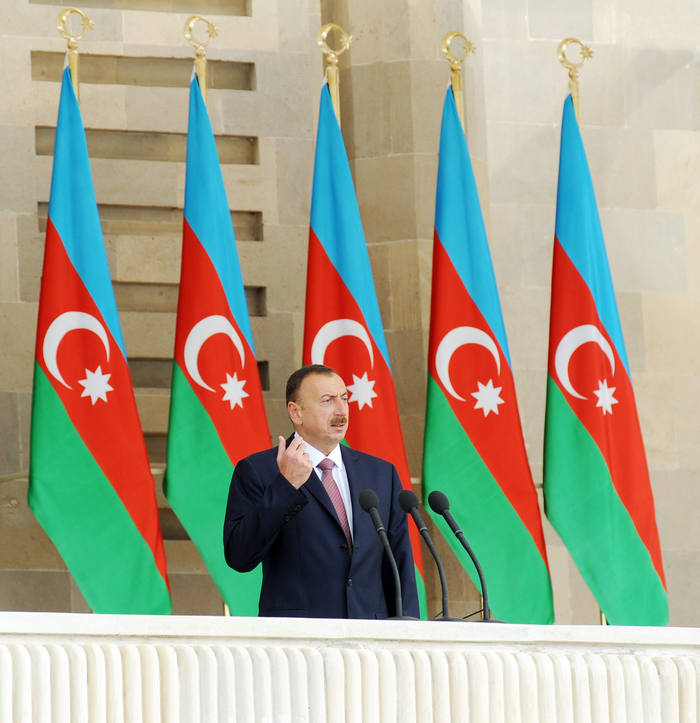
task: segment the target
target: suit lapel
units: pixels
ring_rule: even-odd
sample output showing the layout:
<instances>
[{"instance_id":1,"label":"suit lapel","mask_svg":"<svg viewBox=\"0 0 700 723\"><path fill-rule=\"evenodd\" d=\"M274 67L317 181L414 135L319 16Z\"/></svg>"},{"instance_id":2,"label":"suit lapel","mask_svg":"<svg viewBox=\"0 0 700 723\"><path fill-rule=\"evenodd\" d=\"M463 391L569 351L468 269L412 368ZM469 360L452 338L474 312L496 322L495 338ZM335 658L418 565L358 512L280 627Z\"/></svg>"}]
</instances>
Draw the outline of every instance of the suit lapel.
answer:
<instances>
[{"instance_id":1,"label":"suit lapel","mask_svg":"<svg viewBox=\"0 0 700 723\"><path fill-rule=\"evenodd\" d=\"M307 498L312 497L322 505L334 519L338 525L342 528L334 507L314 467L308 479L300 489L300 490ZM295 436L293 435L287 439L287 445L289 445Z\"/></svg>"},{"instance_id":2,"label":"suit lapel","mask_svg":"<svg viewBox=\"0 0 700 723\"><path fill-rule=\"evenodd\" d=\"M307 496L311 496L319 502L332 516L340 527L340 523L336 512L328 494L325 489L314 468L306 483L302 486L301 491L308 493Z\"/></svg>"}]
</instances>

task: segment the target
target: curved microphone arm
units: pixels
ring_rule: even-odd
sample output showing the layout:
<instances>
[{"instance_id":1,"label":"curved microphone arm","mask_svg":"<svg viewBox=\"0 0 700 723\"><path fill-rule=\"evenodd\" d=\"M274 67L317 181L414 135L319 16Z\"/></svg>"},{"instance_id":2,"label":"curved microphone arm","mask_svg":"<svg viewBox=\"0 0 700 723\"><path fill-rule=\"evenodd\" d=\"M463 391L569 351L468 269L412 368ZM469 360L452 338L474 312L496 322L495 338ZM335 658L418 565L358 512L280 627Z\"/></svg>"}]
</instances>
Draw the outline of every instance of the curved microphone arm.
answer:
<instances>
[{"instance_id":1,"label":"curved microphone arm","mask_svg":"<svg viewBox=\"0 0 700 723\"><path fill-rule=\"evenodd\" d=\"M378 511L379 499L374 491L370 489L364 489L359 496L359 503L361 508L369 514L380 538L391 567L394 579L396 596L396 607L394 619L408 619L412 620L416 618L403 615L402 594L400 577L397 565L387 537L386 531Z\"/></svg>"},{"instance_id":2,"label":"curved microphone arm","mask_svg":"<svg viewBox=\"0 0 700 723\"><path fill-rule=\"evenodd\" d=\"M463 622L462 618L451 618L449 614L449 607L447 585L446 578L443 565L428 531L423 521L418 508L419 500L416 494L411 490L404 489L398 496L399 505L406 513L411 515L421 536L425 542L435 561L438 571L440 580L442 596L442 617L436 619L441 620L458 621Z\"/></svg>"},{"instance_id":3,"label":"curved microphone arm","mask_svg":"<svg viewBox=\"0 0 700 723\"><path fill-rule=\"evenodd\" d=\"M448 525L469 555L478 573L481 589L481 593L483 601L483 621L491 621L487 589L483 572L479 562L464 535L451 514L449 510L449 502L447 497L442 492L434 491L429 494L428 500L431 508L436 514L443 516Z\"/></svg>"}]
</instances>

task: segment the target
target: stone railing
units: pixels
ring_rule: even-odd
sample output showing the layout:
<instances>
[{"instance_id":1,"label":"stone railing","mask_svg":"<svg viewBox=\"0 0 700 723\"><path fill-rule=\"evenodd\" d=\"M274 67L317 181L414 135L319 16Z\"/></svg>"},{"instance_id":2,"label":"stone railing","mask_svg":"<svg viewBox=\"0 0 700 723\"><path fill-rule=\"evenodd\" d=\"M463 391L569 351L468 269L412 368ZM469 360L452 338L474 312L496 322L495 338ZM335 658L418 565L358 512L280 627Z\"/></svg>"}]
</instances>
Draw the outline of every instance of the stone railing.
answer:
<instances>
[{"instance_id":1,"label":"stone railing","mask_svg":"<svg viewBox=\"0 0 700 723\"><path fill-rule=\"evenodd\" d=\"M59 722L275 723L326 722L500 722L561 721L581 723L604 721L697 721L700 695L700 633L697 629L536 626L466 623L268 619L249 618L109 616L62 614L0 613L0 723Z\"/></svg>"}]
</instances>

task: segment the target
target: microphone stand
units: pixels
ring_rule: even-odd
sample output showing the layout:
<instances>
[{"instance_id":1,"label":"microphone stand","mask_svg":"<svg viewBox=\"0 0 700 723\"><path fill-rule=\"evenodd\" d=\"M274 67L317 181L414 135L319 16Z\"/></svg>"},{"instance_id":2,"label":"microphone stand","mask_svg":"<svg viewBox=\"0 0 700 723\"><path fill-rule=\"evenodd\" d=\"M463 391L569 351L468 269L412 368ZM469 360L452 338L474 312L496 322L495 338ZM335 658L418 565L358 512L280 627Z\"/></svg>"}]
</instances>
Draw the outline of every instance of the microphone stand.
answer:
<instances>
[{"instance_id":1,"label":"microphone stand","mask_svg":"<svg viewBox=\"0 0 700 723\"><path fill-rule=\"evenodd\" d=\"M370 489L364 489L359 496L359 501L361 508L369 514L380 538L391 567L394 579L396 596L395 600L396 614L388 619L391 620L416 620L416 618L403 615L401 582L397 565L387 535L377 508L379 503L378 497L374 491Z\"/></svg>"},{"instance_id":2,"label":"microphone stand","mask_svg":"<svg viewBox=\"0 0 700 723\"><path fill-rule=\"evenodd\" d=\"M399 503L403 510L411 515L421 536L432 555L437 566L440 580L442 595L442 616L432 619L439 621L462 622L470 622L461 618L457 618L449 616L449 605L446 578L443 565L428 531L423 521L418 509L419 500L416 494L410 490L403 490L399 495Z\"/></svg>"},{"instance_id":3,"label":"microphone stand","mask_svg":"<svg viewBox=\"0 0 700 723\"><path fill-rule=\"evenodd\" d=\"M451 514L449 510L449 502L446 496L442 492L434 491L429 494L429 505L434 512L444 517L445 520L470 557L476 569L479 578L483 603L483 618L472 622L501 622L491 618L488 600L488 594L483 571L479 562L464 535Z\"/></svg>"},{"instance_id":4,"label":"microphone stand","mask_svg":"<svg viewBox=\"0 0 700 723\"><path fill-rule=\"evenodd\" d=\"M483 618L470 622L501 622L491 619L488 601L488 595L483 571L479 562L460 528L459 528L451 515L447 509L443 515L453 531L455 535L469 555L477 571L479 578L482 596Z\"/></svg>"}]
</instances>

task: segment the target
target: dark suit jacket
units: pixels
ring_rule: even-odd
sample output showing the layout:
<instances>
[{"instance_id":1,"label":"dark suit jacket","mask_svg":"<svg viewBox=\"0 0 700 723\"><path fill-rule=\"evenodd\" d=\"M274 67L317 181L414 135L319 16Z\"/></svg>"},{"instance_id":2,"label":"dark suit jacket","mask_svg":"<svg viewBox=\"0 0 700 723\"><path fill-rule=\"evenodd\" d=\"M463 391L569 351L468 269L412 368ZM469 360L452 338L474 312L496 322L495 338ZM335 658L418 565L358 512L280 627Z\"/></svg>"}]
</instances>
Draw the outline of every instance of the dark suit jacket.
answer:
<instances>
[{"instance_id":1,"label":"dark suit jacket","mask_svg":"<svg viewBox=\"0 0 700 723\"><path fill-rule=\"evenodd\" d=\"M354 534L354 554L350 558L345 537L330 499L315 471L298 491L281 475L276 461L277 447L241 459L235 468L229 494L224 527L224 551L228 565L239 572L251 571L262 562L263 578L259 607L260 616L344 618L385 618L395 614L395 594L393 577L380 540L369 515L360 508L358 498L362 489L371 488L376 492L380 503L378 508L396 559L401 579L404 615L419 617L416 583L406 515L396 501L402 488L396 468L387 461L342 446L342 454L351 492Z\"/></svg>"}]
</instances>

